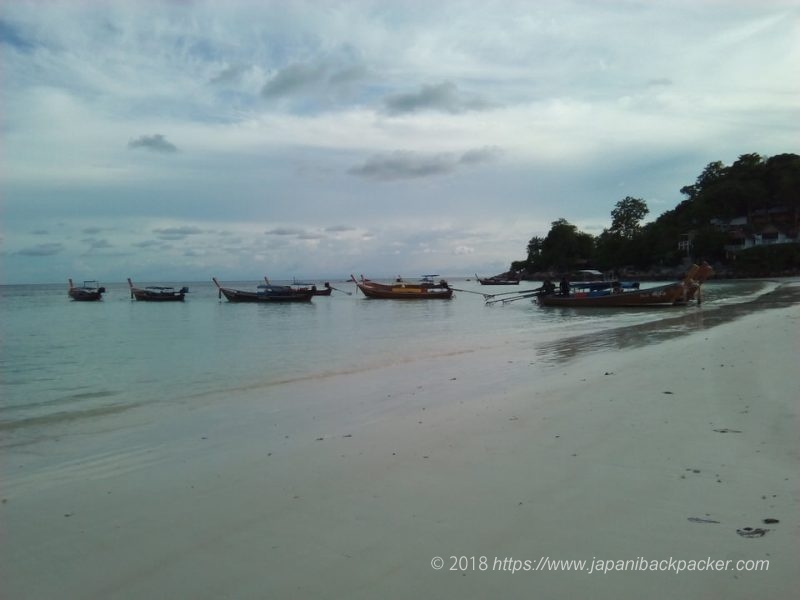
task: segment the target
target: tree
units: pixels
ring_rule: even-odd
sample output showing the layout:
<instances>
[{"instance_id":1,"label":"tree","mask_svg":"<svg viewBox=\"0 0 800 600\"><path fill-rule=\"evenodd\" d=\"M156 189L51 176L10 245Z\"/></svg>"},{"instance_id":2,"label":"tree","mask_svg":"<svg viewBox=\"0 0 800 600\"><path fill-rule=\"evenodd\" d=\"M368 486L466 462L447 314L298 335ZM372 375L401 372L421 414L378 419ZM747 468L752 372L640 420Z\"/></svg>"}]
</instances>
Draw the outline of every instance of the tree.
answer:
<instances>
[{"instance_id":1,"label":"tree","mask_svg":"<svg viewBox=\"0 0 800 600\"><path fill-rule=\"evenodd\" d=\"M766 162L766 172L765 177L771 199L776 206L783 206L794 210L796 215L800 215L800 156L793 154L781 154L769 158Z\"/></svg>"},{"instance_id":2,"label":"tree","mask_svg":"<svg viewBox=\"0 0 800 600\"><path fill-rule=\"evenodd\" d=\"M629 265L641 269L678 266L687 256L686 250L678 247L682 236L692 236L692 256L725 263L732 259L726 249L732 233L750 235L769 225L787 234L795 233L800 226L800 155L787 153L769 157L752 153L742 155L729 167L718 161L708 164L692 185L685 186L679 191L687 197L652 222L642 225L642 221L649 212L644 200L629 196L618 202L612 210L612 225L596 237L583 233L564 219L555 220L546 238L532 238L528 245L528 266L536 266L530 270L570 269L590 261L598 268L619 268ZM770 250L755 248L739 252L730 265L735 270L754 272L780 272L784 269L796 272L800 267L800 244L779 244ZM757 257L768 257L775 261L773 265L757 262Z\"/></svg>"},{"instance_id":3,"label":"tree","mask_svg":"<svg viewBox=\"0 0 800 600\"><path fill-rule=\"evenodd\" d=\"M612 223L610 228L604 230L596 240L596 255L600 266L604 268L616 268L627 265L639 264L642 259L642 250L643 246L641 242L642 232L641 221L650 212L644 200L629 196L617 202L611 213Z\"/></svg>"},{"instance_id":4,"label":"tree","mask_svg":"<svg viewBox=\"0 0 800 600\"><path fill-rule=\"evenodd\" d=\"M532 270L541 269L541 256L545 239L534 235L529 242L527 248L527 262Z\"/></svg>"},{"instance_id":5,"label":"tree","mask_svg":"<svg viewBox=\"0 0 800 600\"><path fill-rule=\"evenodd\" d=\"M589 234L578 231L576 226L562 218L551 223L551 229L542 243L541 263L548 268L554 268L564 271L569 270L579 265L588 262L592 257L594 249L594 238Z\"/></svg>"},{"instance_id":6,"label":"tree","mask_svg":"<svg viewBox=\"0 0 800 600\"><path fill-rule=\"evenodd\" d=\"M618 201L611 213L612 219L612 223L609 231L612 235L616 235L624 239L629 240L633 239L640 231L640 223L649 212L649 210L644 200L628 196L622 200Z\"/></svg>"},{"instance_id":7,"label":"tree","mask_svg":"<svg viewBox=\"0 0 800 600\"><path fill-rule=\"evenodd\" d=\"M725 176L727 169L721 161L716 161L708 164L696 181L695 187L701 191L706 187L712 185L720 180Z\"/></svg>"}]
</instances>

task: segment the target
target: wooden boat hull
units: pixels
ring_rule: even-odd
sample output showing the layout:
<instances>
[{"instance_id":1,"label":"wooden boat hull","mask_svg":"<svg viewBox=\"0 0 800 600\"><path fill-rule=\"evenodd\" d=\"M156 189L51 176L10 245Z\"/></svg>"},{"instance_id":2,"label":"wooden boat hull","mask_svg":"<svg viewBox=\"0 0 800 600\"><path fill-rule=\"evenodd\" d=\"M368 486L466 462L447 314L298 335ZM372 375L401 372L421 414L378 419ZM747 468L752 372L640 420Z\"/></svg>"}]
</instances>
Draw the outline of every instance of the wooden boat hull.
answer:
<instances>
[{"instance_id":1,"label":"wooden boat hull","mask_svg":"<svg viewBox=\"0 0 800 600\"><path fill-rule=\"evenodd\" d=\"M617 293L602 291L572 294L568 296L556 295L538 296L538 303L543 306L568 307L627 307L650 306L668 306L685 305L691 298L688 288L681 283L676 283L665 286L628 292Z\"/></svg>"},{"instance_id":2,"label":"wooden boat hull","mask_svg":"<svg viewBox=\"0 0 800 600\"><path fill-rule=\"evenodd\" d=\"M582 293L574 293L567 296L554 294L540 295L537 300L541 306L578 308L583 307L630 307L653 306L678 306L685 305L693 300L700 302L699 296L702 283L712 275L713 270L706 262L699 266L693 264L682 281L653 288L635 289L631 291L595 290Z\"/></svg>"},{"instance_id":3,"label":"wooden boat hull","mask_svg":"<svg viewBox=\"0 0 800 600\"><path fill-rule=\"evenodd\" d=\"M290 285L275 285L271 283L269 279L265 275L264 280L267 287L273 290L279 290L290 291L297 293L311 291L313 296L331 296L333 289L328 282L325 282L323 287L320 289L315 284L295 282Z\"/></svg>"},{"instance_id":4,"label":"wooden boat hull","mask_svg":"<svg viewBox=\"0 0 800 600\"><path fill-rule=\"evenodd\" d=\"M240 303L275 303L298 302L306 302L310 301L314 294L312 290L275 289L276 291L263 293L246 291L223 287L214 278L213 280L219 291L229 302Z\"/></svg>"},{"instance_id":5,"label":"wooden boat hull","mask_svg":"<svg viewBox=\"0 0 800 600\"><path fill-rule=\"evenodd\" d=\"M480 278L476 273L476 280L482 285L519 285L520 281L519 279L505 279L494 277L484 278Z\"/></svg>"},{"instance_id":6,"label":"wooden boat hull","mask_svg":"<svg viewBox=\"0 0 800 600\"><path fill-rule=\"evenodd\" d=\"M495 280L477 279L481 285L490 285L494 286L501 285L519 285L520 281L506 280Z\"/></svg>"},{"instance_id":7,"label":"wooden boat hull","mask_svg":"<svg viewBox=\"0 0 800 600\"><path fill-rule=\"evenodd\" d=\"M106 292L105 288L98 285L95 287L87 287L86 282L84 282L84 287L75 287L71 278L68 281L68 296L74 301L98 301L102 299L102 295ZM96 282L88 282L92 284Z\"/></svg>"},{"instance_id":8,"label":"wooden boat hull","mask_svg":"<svg viewBox=\"0 0 800 600\"><path fill-rule=\"evenodd\" d=\"M417 291L412 290L400 291L388 291L372 289L366 286L360 285L358 287L366 297L377 299L393 299L402 300L425 299L451 299L454 290L444 290L440 292L433 292L425 290Z\"/></svg>"},{"instance_id":9,"label":"wooden boat hull","mask_svg":"<svg viewBox=\"0 0 800 600\"><path fill-rule=\"evenodd\" d=\"M352 275L351 277L366 298L379 299L410 300L431 299L451 299L454 291L445 284L443 285L422 283L424 284L415 284L397 283L390 285L377 283L367 280L358 281Z\"/></svg>"},{"instance_id":10,"label":"wooden boat hull","mask_svg":"<svg viewBox=\"0 0 800 600\"><path fill-rule=\"evenodd\" d=\"M313 291L281 294L262 294L227 288L222 287L220 291L229 302L242 303L265 303L288 302L309 302L313 296Z\"/></svg>"},{"instance_id":11,"label":"wooden boat hull","mask_svg":"<svg viewBox=\"0 0 800 600\"><path fill-rule=\"evenodd\" d=\"M156 293L138 288L134 288L132 291L133 296L137 301L160 302L181 302L185 300L185 292L173 292L168 294L164 293Z\"/></svg>"},{"instance_id":12,"label":"wooden boat hull","mask_svg":"<svg viewBox=\"0 0 800 600\"><path fill-rule=\"evenodd\" d=\"M139 288L134 286L130 278L128 280L131 293L131 297L138 301L159 302L180 302L184 301L188 288L184 287L177 291L170 287Z\"/></svg>"},{"instance_id":13,"label":"wooden boat hull","mask_svg":"<svg viewBox=\"0 0 800 600\"><path fill-rule=\"evenodd\" d=\"M75 301L98 301L102 299L102 292L98 291L88 291L77 288L72 290L69 290L68 294L71 299Z\"/></svg>"}]
</instances>

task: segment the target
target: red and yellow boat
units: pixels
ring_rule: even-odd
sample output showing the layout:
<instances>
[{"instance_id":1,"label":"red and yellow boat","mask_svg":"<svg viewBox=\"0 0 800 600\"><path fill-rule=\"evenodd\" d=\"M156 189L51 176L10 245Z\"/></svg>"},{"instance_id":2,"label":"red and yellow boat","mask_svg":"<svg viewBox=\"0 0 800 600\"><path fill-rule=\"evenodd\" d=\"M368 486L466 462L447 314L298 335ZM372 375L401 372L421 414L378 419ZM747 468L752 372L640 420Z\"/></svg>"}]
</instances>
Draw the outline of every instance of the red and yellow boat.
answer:
<instances>
[{"instance_id":1,"label":"red and yellow boat","mask_svg":"<svg viewBox=\"0 0 800 600\"><path fill-rule=\"evenodd\" d=\"M351 279L367 298L382 299L399 299L403 300L420 299L450 299L453 294L453 290L443 278L437 282L428 280L417 283L404 282L401 278L391 284L384 284L365 279L362 275L359 281L351 274Z\"/></svg>"}]
</instances>

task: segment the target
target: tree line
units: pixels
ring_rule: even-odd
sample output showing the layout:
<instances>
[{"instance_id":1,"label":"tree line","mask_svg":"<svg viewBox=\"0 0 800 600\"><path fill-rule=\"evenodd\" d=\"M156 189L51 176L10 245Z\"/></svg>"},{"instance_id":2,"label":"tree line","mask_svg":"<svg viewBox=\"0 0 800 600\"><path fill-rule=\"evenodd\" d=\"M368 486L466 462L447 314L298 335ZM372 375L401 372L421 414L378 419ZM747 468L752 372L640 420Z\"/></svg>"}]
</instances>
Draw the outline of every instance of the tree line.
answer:
<instances>
[{"instance_id":1,"label":"tree line","mask_svg":"<svg viewBox=\"0 0 800 600\"><path fill-rule=\"evenodd\" d=\"M741 156L729 167L718 161L708 164L693 184L679 189L684 198L674 209L665 212L652 222L641 224L650 211L644 199L629 196L617 202L611 213L611 225L596 236L583 232L563 218L553 222L546 237L535 236L528 242L526 259L511 263L511 271L524 274L567 272L582 268L609 270L626 269L641 272L676 268L688 261L707 261L732 274L800 272L800 246L797 232L800 221L800 156L786 153L767 158L754 153ZM779 232L793 243L745 248L741 241L750 236L768 233L775 235Z\"/></svg>"}]
</instances>

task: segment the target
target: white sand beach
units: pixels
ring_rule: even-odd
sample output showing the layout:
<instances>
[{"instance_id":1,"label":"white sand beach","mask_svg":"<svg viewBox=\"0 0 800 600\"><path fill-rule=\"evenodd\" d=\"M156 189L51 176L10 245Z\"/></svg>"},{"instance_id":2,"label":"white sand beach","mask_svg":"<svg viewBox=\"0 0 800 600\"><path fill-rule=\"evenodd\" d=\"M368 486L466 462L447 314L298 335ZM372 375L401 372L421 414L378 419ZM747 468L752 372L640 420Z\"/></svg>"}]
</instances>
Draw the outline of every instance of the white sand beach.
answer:
<instances>
[{"instance_id":1,"label":"white sand beach","mask_svg":"<svg viewBox=\"0 0 800 600\"><path fill-rule=\"evenodd\" d=\"M542 368L533 349L490 349L239 392L234 396L207 398L199 405L144 410L95 422L83 434L10 449L3 459L1 596L11 599L256 598L603 598L793 598L800 587L800 469L797 376L800 352L800 305L756 312L726 324L650 345L590 352ZM648 564L710 559L729 563L726 571L633 570L598 573L593 561L643 560ZM543 560L586 560L585 569L546 570ZM769 560L768 571L736 571L737 562ZM510 572L528 562L539 570ZM442 558L443 569L432 568L434 557Z\"/></svg>"}]
</instances>

